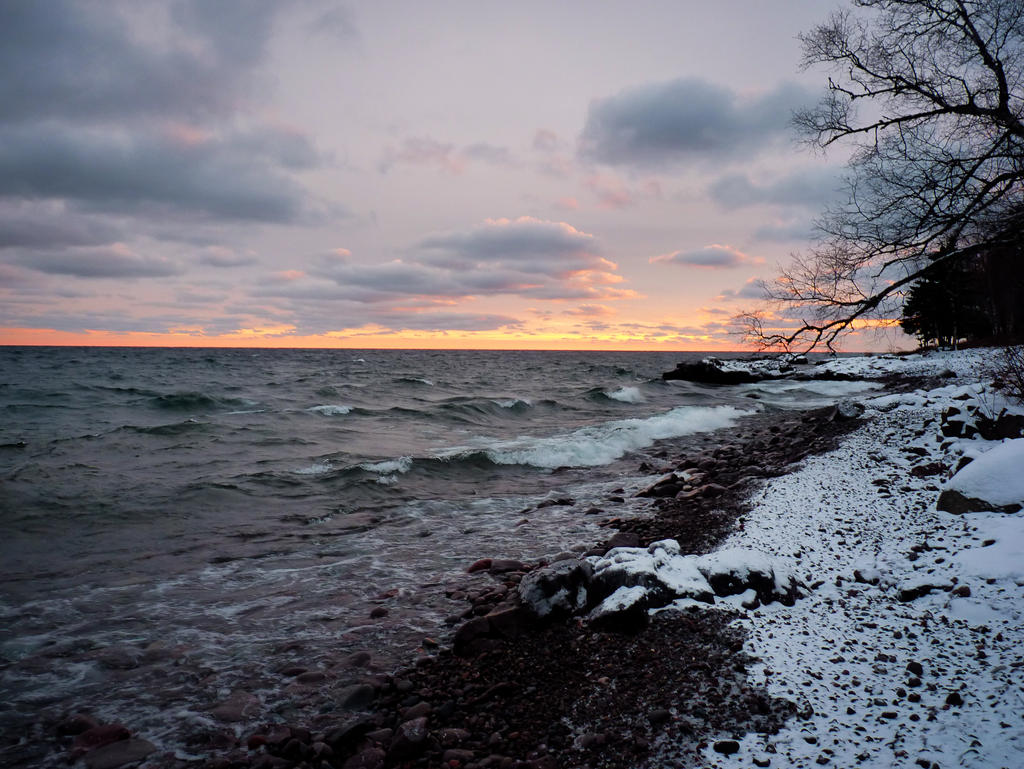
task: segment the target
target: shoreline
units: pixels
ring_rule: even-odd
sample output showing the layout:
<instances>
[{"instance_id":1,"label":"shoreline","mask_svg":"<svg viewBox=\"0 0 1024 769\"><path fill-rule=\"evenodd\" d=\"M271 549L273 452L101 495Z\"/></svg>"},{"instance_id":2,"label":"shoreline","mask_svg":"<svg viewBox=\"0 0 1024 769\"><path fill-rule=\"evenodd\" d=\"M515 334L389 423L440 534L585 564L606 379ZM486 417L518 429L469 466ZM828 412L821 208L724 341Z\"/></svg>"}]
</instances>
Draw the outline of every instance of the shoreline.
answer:
<instances>
[{"instance_id":1,"label":"shoreline","mask_svg":"<svg viewBox=\"0 0 1024 769\"><path fill-rule=\"evenodd\" d=\"M468 601L459 622L506 611L505 627L472 639L470 650L442 648L390 676L364 676L365 696L373 698L373 706L342 719L334 716L287 731L277 725L249 738L248 745L225 756L226 766L257 765L264 752L295 764L304 756L315 759L328 747L332 764L350 768L381 766L508 767L535 768L572 766L621 767L644 761L669 748L680 758L695 759L714 733L777 730L792 713L790 704L748 684L744 670L753 660L742 651L743 635L732 626L733 613L721 610L693 613L685 617L658 617L640 633L606 632L589 628L572 617L540 623L524 615L514 590L522 578L540 565L486 558L468 569L489 574L492 587L479 587L478 579L468 579L466 589L449 588L449 596ZM654 498L650 515L622 519L612 516L600 523L618 531L586 553L597 556L612 548L677 537L684 552L706 553L722 542L745 510L750 491L761 479L783 475L812 452L830 450L858 421L838 418L834 406L806 411L763 412L745 417L733 428L690 437L695 445L676 457L668 447L657 451L665 465L647 468L654 483L664 469L699 469L704 478L691 496L681 499ZM578 714L571 727L564 722L570 712ZM459 647L461 625L454 633L454 646ZM691 713L680 713L686 702L693 704ZM306 736L305 748L290 743ZM660 668L657 676L649 675L652 664Z\"/></svg>"}]
</instances>

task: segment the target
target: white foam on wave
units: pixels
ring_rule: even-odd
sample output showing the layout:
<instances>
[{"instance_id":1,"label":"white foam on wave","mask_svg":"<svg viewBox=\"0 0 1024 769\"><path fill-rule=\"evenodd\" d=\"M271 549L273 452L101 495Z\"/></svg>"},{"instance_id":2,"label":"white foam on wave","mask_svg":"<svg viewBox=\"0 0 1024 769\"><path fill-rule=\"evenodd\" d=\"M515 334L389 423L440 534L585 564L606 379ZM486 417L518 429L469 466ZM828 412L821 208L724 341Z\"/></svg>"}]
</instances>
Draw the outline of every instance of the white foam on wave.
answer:
<instances>
[{"instance_id":1,"label":"white foam on wave","mask_svg":"<svg viewBox=\"0 0 1024 769\"><path fill-rule=\"evenodd\" d=\"M369 463L358 465L361 469L383 475L403 474L407 472L411 469L413 462L412 458L408 456L403 456L398 458L377 463Z\"/></svg>"},{"instance_id":2,"label":"white foam on wave","mask_svg":"<svg viewBox=\"0 0 1024 769\"><path fill-rule=\"evenodd\" d=\"M618 390L605 392L604 395L611 399L622 402L629 403L640 403L646 401L639 388L635 386L622 386Z\"/></svg>"},{"instance_id":3,"label":"white foam on wave","mask_svg":"<svg viewBox=\"0 0 1024 769\"><path fill-rule=\"evenodd\" d=\"M650 445L657 440L679 437L699 432L709 431L729 426L739 418L752 412L730 406L712 407L683 406L645 419L619 420L582 428L568 434L543 438L529 437L491 445L484 452L496 464L520 464L546 468L569 467L592 467L611 463L627 453Z\"/></svg>"},{"instance_id":4,"label":"white foam on wave","mask_svg":"<svg viewBox=\"0 0 1024 769\"><path fill-rule=\"evenodd\" d=\"M348 414L352 411L352 407L344 405L334 404L327 404L310 407L307 411L320 414L326 416L335 416Z\"/></svg>"},{"instance_id":5,"label":"white foam on wave","mask_svg":"<svg viewBox=\"0 0 1024 769\"><path fill-rule=\"evenodd\" d=\"M329 472L333 469L330 463L326 461L318 461L306 467L293 471L299 475L321 475Z\"/></svg>"},{"instance_id":6,"label":"white foam on wave","mask_svg":"<svg viewBox=\"0 0 1024 769\"><path fill-rule=\"evenodd\" d=\"M533 405L532 400L525 398L515 398L511 399L499 400L493 401L500 407L509 409L514 408L520 405L526 406L528 407Z\"/></svg>"}]
</instances>

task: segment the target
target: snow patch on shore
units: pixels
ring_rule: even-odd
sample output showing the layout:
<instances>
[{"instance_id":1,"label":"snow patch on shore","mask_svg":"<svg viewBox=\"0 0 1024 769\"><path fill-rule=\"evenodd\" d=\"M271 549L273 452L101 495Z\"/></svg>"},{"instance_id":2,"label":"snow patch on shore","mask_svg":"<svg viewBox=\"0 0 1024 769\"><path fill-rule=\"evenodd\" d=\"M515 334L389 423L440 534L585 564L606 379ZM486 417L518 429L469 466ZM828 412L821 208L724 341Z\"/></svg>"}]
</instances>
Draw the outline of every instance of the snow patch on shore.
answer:
<instances>
[{"instance_id":1,"label":"snow patch on shore","mask_svg":"<svg viewBox=\"0 0 1024 769\"><path fill-rule=\"evenodd\" d=\"M706 749L706 764L716 767L749 767L753 758L786 767L853 766L883 769L935 764L983 769L1019 767L1024 740L1024 513L950 515L934 508L944 475L910 471L932 465L954 467L963 455L975 455L978 496L1012 494L1024 467L1013 441L947 440L938 431L942 408L964 404L964 398L995 398L982 382L991 351L981 350L919 356L842 359L825 364L837 371L871 375L957 373L956 384L934 390L869 399L866 423L831 453L807 459L800 470L769 481L752 499L753 508L727 546L754 549L796 565L798 578L817 588L793 606L770 605L736 619L749 630L747 650L761 661L750 668L751 683L796 703L799 714L777 735L747 734L735 755L727 756Z\"/></svg>"}]
</instances>

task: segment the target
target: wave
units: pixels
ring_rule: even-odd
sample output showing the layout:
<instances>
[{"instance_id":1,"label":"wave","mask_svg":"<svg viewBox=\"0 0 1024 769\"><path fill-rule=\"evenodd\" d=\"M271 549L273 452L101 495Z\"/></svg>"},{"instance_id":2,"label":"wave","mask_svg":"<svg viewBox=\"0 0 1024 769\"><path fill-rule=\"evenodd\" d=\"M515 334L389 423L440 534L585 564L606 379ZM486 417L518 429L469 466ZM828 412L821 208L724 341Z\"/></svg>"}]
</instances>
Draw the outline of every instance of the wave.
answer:
<instances>
[{"instance_id":1,"label":"wave","mask_svg":"<svg viewBox=\"0 0 1024 769\"><path fill-rule=\"evenodd\" d=\"M310 465L296 470L293 472L298 475L322 475L331 472L333 468L329 462L325 461L317 461Z\"/></svg>"},{"instance_id":2,"label":"wave","mask_svg":"<svg viewBox=\"0 0 1024 769\"><path fill-rule=\"evenodd\" d=\"M124 425L121 429L126 431L149 435L162 436L176 436L206 430L211 426L207 423L190 418L180 422L151 426Z\"/></svg>"},{"instance_id":3,"label":"wave","mask_svg":"<svg viewBox=\"0 0 1024 769\"><path fill-rule=\"evenodd\" d=\"M224 409L251 408L258 405L256 402L241 398L222 398L195 391L184 391L174 393L158 395L150 400L150 404L157 409L177 411L214 410Z\"/></svg>"},{"instance_id":4,"label":"wave","mask_svg":"<svg viewBox=\"0 0 1024 769\"><path fill-rule=\"evenodd\" d=\"M412 457L405 456L394 459L376 463L368 463L357 465L360 469L384 475L401 474L407 473L411 468L413 464Z\"/></svg>"},{"instance_id":5,"label":"wave","mask_svg":"<svg viewBox=\"0 0 1024 769\"><path fill-rule=\"evenodd\" d=\"M641 403L646 400L638 387L634 386L623 386L616 390L603 392L604 395L610 399L626 403Z\"/></svg>"},{"instance_id":6,"label":"wave","mask_svg":"<svg viewBox=\"0 0 1024 769\"><path fill-rule=\"evenodd\" d=\"M753 412L729 406L712 407L684 406L644 419L619 420L582 428L565 435L546 437L530 437L496 443L488 447L458 448L445 453L441 458L457 459L483 455L496 465L527 465L549 469L564 467L593 467L609 464L630 452L646 447L657 441L730 426L739 418Z\"/></svg>"},{"instance_id":7,"label":"wave","mask_svg":"<svg viewBox=\"0 0 1024 769\"><path fill-rule=\"evenodd\" d=\"M495 400L491 401L503 409L524 410L532 407L533 403L530 399L524 398L512 398L514 399ZM546 403L554 403L551 401L546 401Z\"/></svg>"},{"instance_id":8,"label":"wave","mask_svg":"<svg viewBox=\"0 0 1024 769\"><path fill-rule=\"evenodd\" d=\"M353 409L349 406L337 404L327 404L323 405L319 405L308 408L307 411L325 416L336 416L349 414Z\"/></svg>"},{"instance_id":9,"label":"wave","mask_svg":"<svg viewBox=\"0 0 1024 769\"><path fill-rule=\"evenodd\" d=\"M425 378L413 377L397 377L392 380L393 383L400 384L410 384L434 387L434 381Z\"/></svg>"}]
</instances>

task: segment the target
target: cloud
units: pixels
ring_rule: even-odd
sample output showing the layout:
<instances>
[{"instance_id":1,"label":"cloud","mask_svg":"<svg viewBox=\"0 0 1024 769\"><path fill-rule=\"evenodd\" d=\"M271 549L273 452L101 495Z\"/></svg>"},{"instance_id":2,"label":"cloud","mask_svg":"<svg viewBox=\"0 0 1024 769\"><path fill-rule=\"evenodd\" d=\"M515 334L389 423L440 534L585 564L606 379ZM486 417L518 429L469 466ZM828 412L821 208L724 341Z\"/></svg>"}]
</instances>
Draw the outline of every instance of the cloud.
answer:
<instances>
[{"instance_id":1,"label":"cloud","mask_svg":"<svg viewBox=\"0 0 1024 769\"><path fill-rule=\"evenodd\" d=\"M492 165L505 166L509 166L514 165L515 161L513 156L508 148L492 145L485 143L477 143L468 146L462 150L462 155L469 160L484 162Z\"/></svg>"},{"instance_id":2,"label":"cloud","mask_svg":"<svg viewBox=\"0 0 1024 769\"><path fill-rule=\"evenodd\" d=\"M598 248L595 237L564 222L555 222L529 217L515 219L488 219L481 225L465 230L430 236L422 240L418 245L425 263L453 269L466 270L487 266L518 270L567 278L575 273L595 272L608 273L617 267L597 254Z\"/></svg>"},{"instance_id":3,"label":"cloud","mask_svg":"<svg viewBox=\"0 0 1024 769\"><path fill-rule=\"evenodd\" d=\"M79 252L57 253L62 247L105 246L130 239L130 233L144 233L159 240L182 240L197 228L235 222L296 223L341 215L341 210L318 201L303 186L296 175L330 163L304 135L255 112L256 98L268 86L262 65L281 4L270 0L210 4L204 0L178 0L166 3L99 3L71 0L36 3L0 0L0 155L0 243L39 251L32 264L66 274L96 275L102 269L88 266L90 255ZM148 257L131 260L121 254L110 271L135 275L167 275L171 265ZM40 211L62 211L47 223ZM181 228L184 219L195 227Z\"/></svg>"},{"instance_id":4,"label":"cloud","mask_svg":"<svg viewBox=\"0 0 1024 769\"><path fill-rule=\"evenodd\" d=\"M815 225L811 218L799 220L789 220L772 222L758 226L753 233L754 238L763 241L780 242L808 241L815 238L816 232Z\"/></svg>"},{"instance_id":5,"label":"cloud","mask_svg":"<svg viewBox=\"0 0 1024 769\"><path fill-rule=\"evenodd\" d=\"M94 246L113 243L121 237L120 229L100 218L85 216L69 211L63 203L51 202L14 201L0 201L0 249L13 248L46 249L73 246Z\"/></svg>"},{"instance_id":6,"label":"cloud","mask_svg":"<svg viewBox=\"0 0 1024 769\"><path fill-rule=\"evenodd\" d=\"M613 308L602 305L590 304L585 304L563 311L563 315L592 318L613 316L617 313Z\"/></svg>"},{"instance_id":7,"label":"cloud","mask_svg":"<svg viewBox=\"0 0 1024 769\"><path fill-rule=\"evenodd\" d=\"M583 308L573 314L604 312L596 302L636 296L633 291L619 287L623 279L614 263L602 256L595 237L566 223L523 217L516 219L494 219L466 229L431 235L414 244L403 258L375 264L357 263L353 258L329 259L323 255L313 258L305 276L271 274L255 290L255 296L275 303L297 321L297 326L322 325L327 317L333 325L345 312L365 323L368 316L389 327L398 318L441 317L440 308L456 306L482 297L509 296L543 300L583 302ZM512 320L500 315L500 325L507 325ZM499 316L488 315L489 323L498 323ZM453 313L460 318L482 316Z\"/></svg>"},{"instance_id":8,"label":"cloud","mask_svg":"<svg viewBox=\"0 0 1024 769\"><path fill-rule=\"evenodd\" d=\"M200 263L211 266L223 268L236 268L254 264L257 260L252 254L240 253L230 248L222 246L210 246L205 248L199 259Z\"/></svg>"},{"instance_id":9,"label":"cloud","mask_svg":"<svg viewBox=\"0 0 1024 769\"><path fill-rule=\"evenodd\" d=\"M802 206L819 209L839 196L841 185L840 170L831 168L821 169L805 169L764 182L753 181L746 173L732 173L721 176L709 186L708 191L711 198L722 207L730 210L757 205Z\"/></svg>"},{"instance_id":10,"label":"cloud","mask_svg":"<svg viewBox=\"0 0 1024 769\"><path fill-rule=\"evenodd\" d=\"M92 209L131 212L160 209L225 219L291 222L307 214L303 191L281 168L301 162L296 137L265 129L256 134L230 135L187 144L166 136L140 132L129 133L48 125L0 129L0 196L11 198L72 200ZM312 165L312 156L306 156L306 164Z\"/></svg>"},{"instance_id":11,"label":"cloud","mask_svg":"<svg viewBox=\"0 0 1024 769\"><path fill-rule=\"evenodd\" d=\"M700 249L688 251L677 251L653 257L648 261L652 263L666 263L712 269L728 269L737 267L764 263L763 259L750 256L728 245L711 244Z\"/></svg>"},{"instance_id":12,"label":"cloud","mask_svg":"<svg viewBox=\"0 0 1024 769\"><path fill-rule=\"evenodd\" d=\"M764 289L764 280L755 277L751 277L738 289L723 289L715 299L719 301L727 301L737 299L753 299L762 300L765 298Z\"/></svg>"},{"instance_id":13,"label":"cloud","mask_svg":"<svg viewBox=\"0 0 1024 769\"><path fill-rule=\"evenodd\" d=\"M813 100L810 94L795 84L784 83L771 91L754 97L742 97L725 87L697 78L686 78L665 82L636 86L609 97L593 100L579 142L579 153L583 158L607 164L649 167L673 162L715 160L752 155L787 135L793 110Z\"/></svg>"},{"instance_id":14,"label":"cloud","mask_svg":"<svg viewBox=\"0 0 1024 769\"><path fill-rule=\"evenodd\" d=\"M108 247L69 248L59 251L47 251L17 252L12 261L23 266L43 273L67 275L85 278L121 278L164 277L179 274L183 271L178 263L161 256L139 255L122 244L118 243Z\"/></svg>"}]
</instances>

